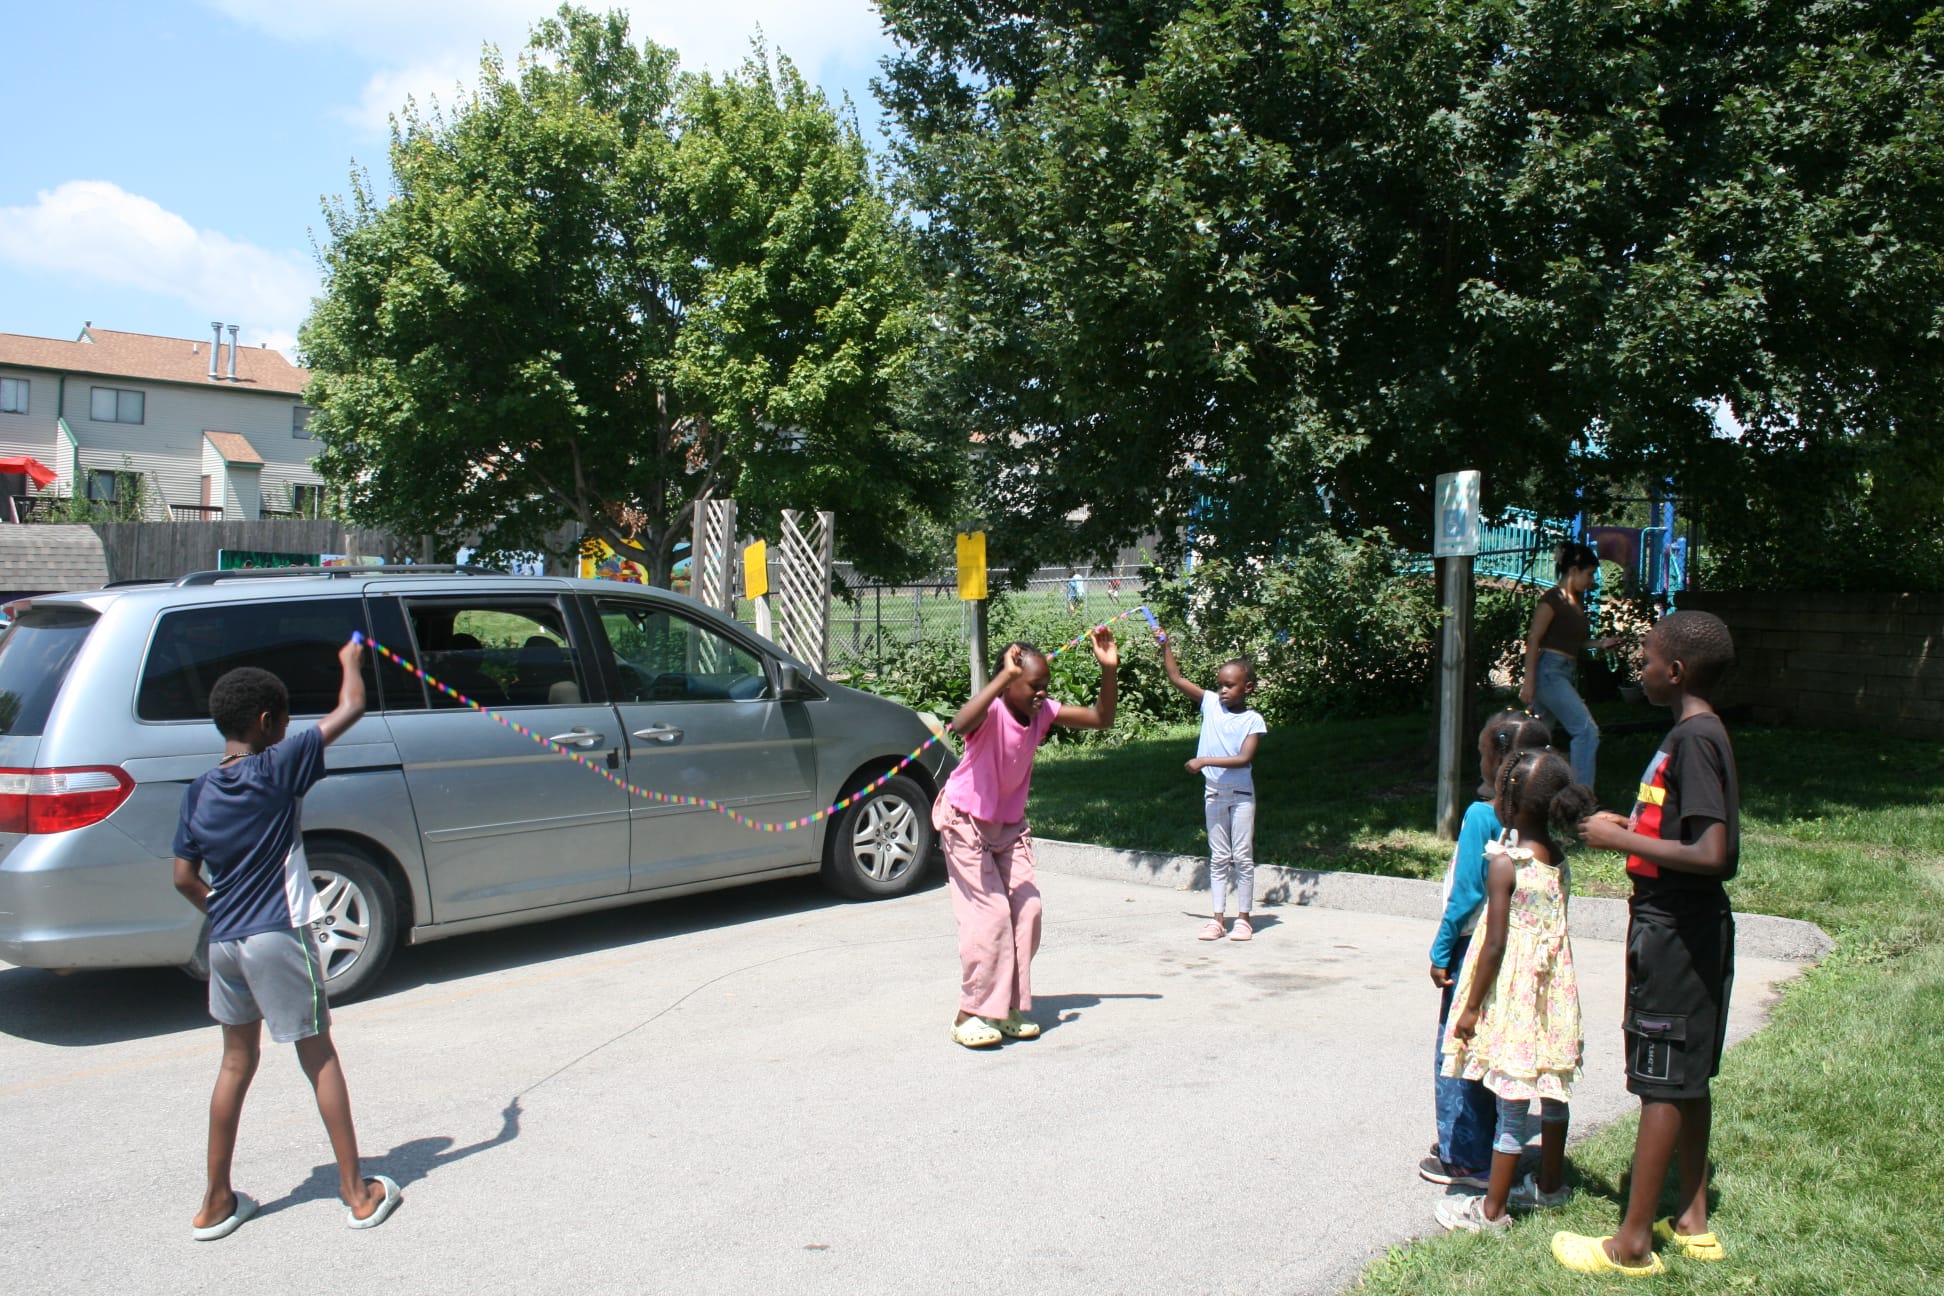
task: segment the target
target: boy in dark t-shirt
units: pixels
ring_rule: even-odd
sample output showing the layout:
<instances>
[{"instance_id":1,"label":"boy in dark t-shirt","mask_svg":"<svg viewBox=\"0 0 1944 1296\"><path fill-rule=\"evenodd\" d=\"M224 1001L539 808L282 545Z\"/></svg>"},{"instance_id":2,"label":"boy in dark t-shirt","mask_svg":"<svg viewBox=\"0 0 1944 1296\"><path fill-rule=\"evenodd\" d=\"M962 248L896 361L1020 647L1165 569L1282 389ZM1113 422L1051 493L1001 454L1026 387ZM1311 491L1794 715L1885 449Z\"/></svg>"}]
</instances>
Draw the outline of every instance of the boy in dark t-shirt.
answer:
<instances>
[{"instance_id":1,"label":"boy in dark t-shirt","mask_svg":"<svg viewBox=\"0 0 1944 1296\"><path fill-rule=\"evenodd\" d=\"M287 690L273 674L243 667L222 675L209 692L209 711L227 743L222 763L193 781L184 796L174 847L175 888L209 917L209 1000L211 1015L222 1025L224 1053L210 1108L207 1188L191 1230L196 1241L225 1238L255 1212L256 1202L230 1185L231 1166L242 1105L259 1061L262 1026L268 1021L273 1042L292 1043L312 1086L338 1165L351 1228L372 1228L389 1216L402 1198L398 1184L387 1176L363 1177L345 1079L330 1035L323 970L309 926L319 915L301 838L301 798L325 775L324 748L353 726L365 710L361 644L354 639L339 652L342 678L337 706L314 727L286 739L290 716Z\"/></svg>"},{"instance_id":2,"label":"boy in dark t-shirt","mask_svg":"<svg viewBox=\"0 0 1944 1296\"><path fill-rule=\"evenodd\" d=\"M1652 702L1672 707L1676 720L1647 767L1630 820L1605 811L1584 822L1580 835L1589 846L1628 851L1627 870L1633 882L1627 945L1627 997L1624 1023L1627 1084L1643 1103L1626 1212L1617 1234L1600 1239L1562 1232L1553 1238L1554 1257L1571 1270L1641 1276L1665 1271L1654 1247L1658 1239L1689 1259L1717 1261L1726 1253L1708 1225L1707 1198L1712 1079L1720 1067L1733 974L1734 922L1724 885L1737 872L1739 849L1738 777L1729 736L1707 697L1734 658L1726 625L1709 613L1686 611L1664 617L1645 638L1642 686ZM1657 1222L1653 1215L1669 1167L1679 1153L1677 1211Z\"/></svg>"}]
</instances>

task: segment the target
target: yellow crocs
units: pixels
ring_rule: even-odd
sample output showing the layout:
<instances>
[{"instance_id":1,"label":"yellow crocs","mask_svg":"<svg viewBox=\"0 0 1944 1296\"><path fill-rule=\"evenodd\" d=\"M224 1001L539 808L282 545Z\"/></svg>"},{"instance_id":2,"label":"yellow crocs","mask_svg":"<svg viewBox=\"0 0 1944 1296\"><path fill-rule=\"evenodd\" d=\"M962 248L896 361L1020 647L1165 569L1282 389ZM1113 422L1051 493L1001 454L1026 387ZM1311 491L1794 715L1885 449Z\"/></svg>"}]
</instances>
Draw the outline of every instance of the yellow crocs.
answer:
<instances>
[{"instance_id":1,"label":"yellow crocs","mask_svg":"<svg viewBox=\"0 0 1944 1296\"><path fill-rule=\"evenodd\" d=\"M1675 1245L1683 1256L1689 1259L1711 1262L1725 1260L1725 1249L1713 1232L1694 1234L1680 1234L1675 1231L1670 1217L1657 1220L1653 1227L1654 1236L1661 1241Z\"/></svg>"},{"instance_id":2,"label":"yellow crocs","mask_svg":"<svg viewBox=\"0 0 1944 1296\"><path fill-rule=\"evenodd\" d=\"M1561 1265L1573 1271L1590 1274L1615 1273L1632 1277L1644 1277L1666 1273L1665 1266L1658 1255L1650 1253L1644 1263L1632 1266L1621 1264L1608 1257L1604 1245L1610 1237L1590 1237L1562 1231L1555 1234L1552 1240L1552 1253Z\"/></svg>"}]
</instances>

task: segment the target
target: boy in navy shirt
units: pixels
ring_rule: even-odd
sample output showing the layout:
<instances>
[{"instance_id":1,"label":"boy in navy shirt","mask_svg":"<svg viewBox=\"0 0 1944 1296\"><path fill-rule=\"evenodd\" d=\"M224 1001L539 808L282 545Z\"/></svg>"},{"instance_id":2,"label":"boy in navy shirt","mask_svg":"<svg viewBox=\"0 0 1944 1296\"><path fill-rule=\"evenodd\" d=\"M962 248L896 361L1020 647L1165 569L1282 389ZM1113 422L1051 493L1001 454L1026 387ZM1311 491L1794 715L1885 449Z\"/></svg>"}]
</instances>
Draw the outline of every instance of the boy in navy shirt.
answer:
<instances>
[{"instance_id":1,"label":"boy in navy shirt","mask_svg":"<svg viewBox=\"0 0 1944 1296\"><path fill-rule=\"evenodd\" d=\"M1708 698L1734 658L1727 625L1710 613L1683 610L1661 619L1646 637L1641 683L1650 701L1672 708L1676 720L1644 772L1632 818L1601 812L1581 824L1581 836L1592 847L1625 851L1633 887L1628 934L1625 1030L1627 1086L1642 1102L1626 1213L1610 1238L1557 1233L1551 1247L1560 1264L1582 1272L1647 1276L1665 1271L1656 1243L1690 1260L1721 1261L1726 1250L1710 1228L1707 1205L1712 1083L1724 1049L1734 956L1734 921L1724 884L1737 873L1739 853L1739 776L1728 734ZM1656 1207L1670 1165L1678 1162L1676 1209L1671 1216L1655 1220Z\"/></svg>"},{"instance_id":2,"label":"boy in navy shirt","mask_svg":"<svg viewBox=\"0 0 1944 1296\"><path fill-rule=\"evenodd\" d=\"M363 716L362 645L354 639L339 652L342 679L337 706L315 726L286 739L290 716L287 690L273 674L253 668L234 669L217 680L209 695L209 713L227 742L222 764L195 779L185 794L174 849L174 886L209 917L209 1001L211 1014L223 1029L223 1060L211 1102L205 1199L191 1224L196 1241L225 1238L255 1212L257 1202L231 1188L231 1168L242 1104L259 1062L262 1025L268 1021L273 1042L292 1043L313 1090L336 1157L350 1228L372 1228L389 1216L402 1198L398 1184L387 1176L363 1177L347 1088L330 1034L323 970L309 924L320 916L301 841L301 797L325 775L324 749ZM204 864L211 874L207 885L199 873Z\"/></svg>"}]
</instances>

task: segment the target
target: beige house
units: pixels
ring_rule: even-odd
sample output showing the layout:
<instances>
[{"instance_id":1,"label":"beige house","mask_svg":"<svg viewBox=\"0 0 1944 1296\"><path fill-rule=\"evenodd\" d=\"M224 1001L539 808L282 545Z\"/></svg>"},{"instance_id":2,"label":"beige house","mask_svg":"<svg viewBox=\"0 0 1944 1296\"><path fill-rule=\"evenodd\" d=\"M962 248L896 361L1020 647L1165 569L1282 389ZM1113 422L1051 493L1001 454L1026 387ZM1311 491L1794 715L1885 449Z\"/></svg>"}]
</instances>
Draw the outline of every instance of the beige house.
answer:
<instances>
[{"instance_id":1,"label":"beige house","mask_svg":"<svg viewBox=\"0 0 1944 1296\"><path fill-rule=\"evenodd\" d=\"M77 495L109 502L128 489L130 472L140 479L143 515L151 520L242 519L284 515L316 516L321 512L324 483L311 464L321 447L308 432L309 411L300 396L310 374L271 349L237 347L235 325L200 341L111 331L87 326L74 341L0 333L0 456L30 455L55 473L57 480L38 495ZM0 501L0 519L13 516L7 501Z\"/></svg>"}]
</instances>

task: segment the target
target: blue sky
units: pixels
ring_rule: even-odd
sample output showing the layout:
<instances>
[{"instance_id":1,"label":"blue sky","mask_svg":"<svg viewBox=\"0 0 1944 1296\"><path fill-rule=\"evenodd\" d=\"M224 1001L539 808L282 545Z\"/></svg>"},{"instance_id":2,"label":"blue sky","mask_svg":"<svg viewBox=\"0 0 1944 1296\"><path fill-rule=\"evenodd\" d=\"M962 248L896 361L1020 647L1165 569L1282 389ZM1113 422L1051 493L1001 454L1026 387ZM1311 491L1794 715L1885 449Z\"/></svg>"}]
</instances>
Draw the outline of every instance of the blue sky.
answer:
<instances>
[{"instance_id":1,"label":"blue sky","mask_svg":"<svg viewBox=\"0 0 1944 1296\"><path fill-rule=\"evenodd\" d=\"M87 320L99 327L201 339L214 319L239 324L243 341L290 349L318 282L312 231L321 230L321 198L343 193L354 162L384 183L388 117L411 94L451 102L457 82L473 82L481 49L490 42L512 56L532 22L558 7L543 0L72 0L64 5L17 5L9 17L7 75L0 79L0 121L8 125L0 170L0 331L72 339ZM629 9L635 39L652 38L680 50L685 67L724 70L741 61L758 29L834 99L848 92L870 139L880 115L867 86L890 47L870 0L656 0L650 3L588 5Z\"/></svg>"}]
</instances>

